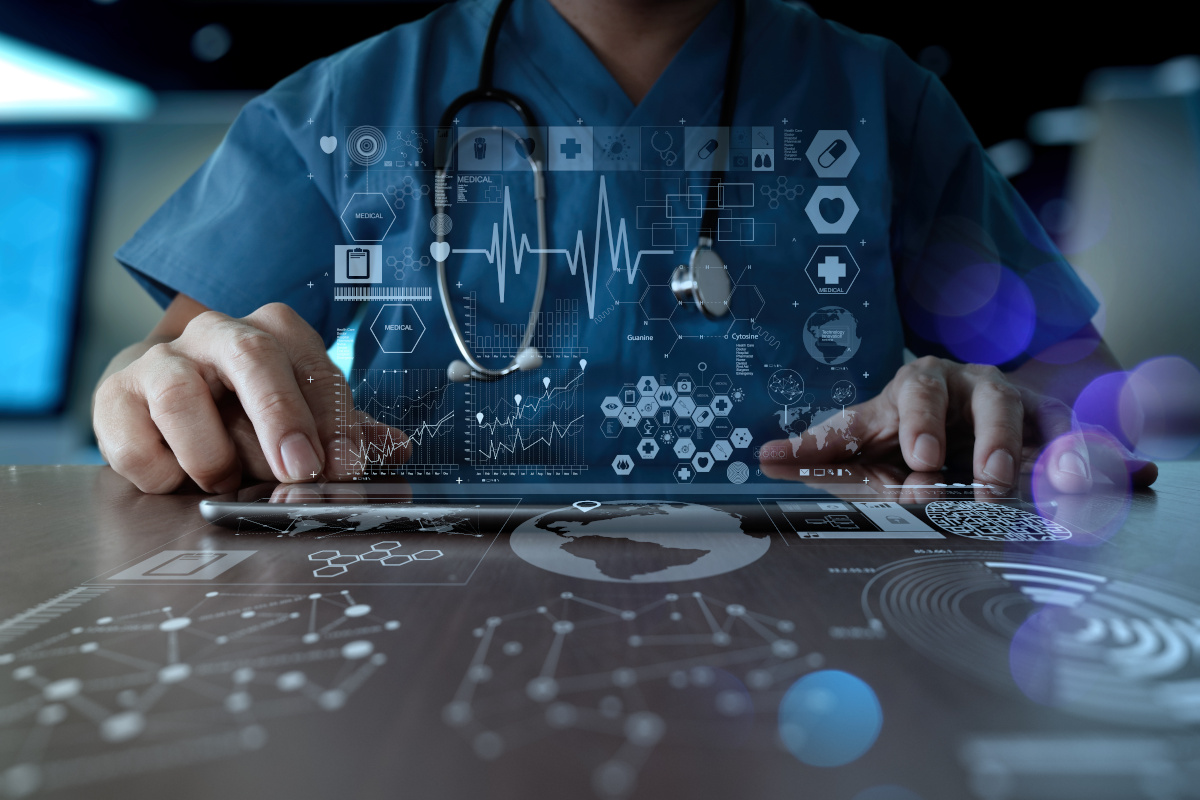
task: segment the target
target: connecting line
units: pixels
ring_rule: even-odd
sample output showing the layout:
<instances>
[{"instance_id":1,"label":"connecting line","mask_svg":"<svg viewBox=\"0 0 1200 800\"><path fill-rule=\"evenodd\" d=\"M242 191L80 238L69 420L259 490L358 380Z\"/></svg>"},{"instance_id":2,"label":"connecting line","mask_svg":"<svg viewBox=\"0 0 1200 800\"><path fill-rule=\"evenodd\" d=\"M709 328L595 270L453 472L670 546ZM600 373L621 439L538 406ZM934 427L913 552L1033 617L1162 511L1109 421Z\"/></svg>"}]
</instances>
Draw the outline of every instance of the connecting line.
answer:
<instances>
[{"instance_id":1,"label":"connecting line","mask_svg":"<svg viewBox=\"0 0 1200 800\"><path fill-rule=\"evenodd\" d=\"M455 695L455 701L462 702L468 702L472 699L477 682L470 680L473 669L483 664L486 659L495 630L496 626L490 624L485 627L483 635L465 675Z\"/></svg>"},{"instance_id":2,"label":"connecting line","mask_svg":"<svg viewBox=\"0 0 1200 800\"><path fill-rule=\"evenodd\" d=\"M588 266L583 230L578 230L574 251L563 248L535 248L530 245L527 234L522 233L518 242L514 223L509 187L504 188L502 223L493 223L492 239L489 248L455 248L451 253L467 255L482 255L497 268L497 273L500 303L504 302L508 254L511 249L515 274L519 275L525 255L560 255L566 258L571 275L575 276L581 265L589 318L594 318L598 268L601 250L601 228L607 232L609 255L613 271L620 271L621 260L626 266L628 283L633 284L643 255L674 255L674 249L641 250L630 260L628 235L625 219L621 217L614 237L605 180L601 175L592 264Z\"/></svg>"},{"instance_id":3,"label":"connecting line","mask_svg":"<svg viewBox=\"0 0 1200 800\"><path fill-rule=\"evenodd\" d=\"M568 634L562 633L556 633L548 652L539 676L544 678L553 676L557 667L557 662L561 653L564 638Z\"/></svg>"},{"instance_id":4,"label":"connecting line","mask_svg":"<svg viewBox=\"0 0 1200 800\"><path fill-rule=\"evenodd\" d=\"M616 616L619 616L625 612L620 609L590 600L572 595L568 600L597 609Z\"/></svg>"},{"instance_id":5,"label":"connecting line","mask_svg":"<svg viewBox=\"0 0 1200 800\"><path fill-rule=\"evenodd\" d=\"M700 593L695 593L694 596L710 626L711 631L715 634L724 632L720 627L704 599Z\"/></svg>"}]
</instances>

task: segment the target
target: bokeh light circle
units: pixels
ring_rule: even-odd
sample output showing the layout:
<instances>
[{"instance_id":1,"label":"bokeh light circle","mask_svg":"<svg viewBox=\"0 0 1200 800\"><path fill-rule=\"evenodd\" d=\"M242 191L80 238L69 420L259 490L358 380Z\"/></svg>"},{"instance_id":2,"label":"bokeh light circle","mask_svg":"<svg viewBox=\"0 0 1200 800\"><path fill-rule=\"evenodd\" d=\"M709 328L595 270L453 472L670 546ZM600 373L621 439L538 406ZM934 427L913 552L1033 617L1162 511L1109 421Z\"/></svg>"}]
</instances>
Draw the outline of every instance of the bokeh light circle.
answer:
<instances>
[{"instance_id":1,"label":"bokeh light circle","mask_svg":"<svg viewBox=\"0 0 1200 800\"><path fill-rule=\"evenodd\" d=\"M1098 429L1088 429L1062 435L1044 448L1035 462L1030 485L1035 507L1040 517L1068 528L1074 535L1064 543L1075 546L1096 546L1108 540L1123 526L1132 506L1132 478L1125 463L1126 452L1118 440L1106 431ZM1086 444L1093 481L1100 487L1085 494L1063 494L1052 484L1049 472L1052 467L1051 460L1059 458L1064 451L1074 449L1074 437L1081 438ZM1101 481L1102 476L1112 482L1111 486Z\"/></svg>"},{"instance_id":2,"label":"bokeh light circle","mask_svg":"<svg viewBox=\"0 0 1200 800\"><path fill-rule=\"evenodd\" d=\"M811 766L834 767L850 763L863 755L873 746L881 730L883 717L881 706L873 689L858 677L839 670L822 670L802 677L789 688L780 704L778 719L779 735L784 746L801 762Z\"/></svg>"},{"instance_id":3,"label":"bokeh light circle","mask_svg":"<svg viewBox=\"0 0 1200 800\"><path fill-rule=\"evenodd\" d=\"M938 339L954 356L963 362L998 365L1012 360L1023 354L1031 341L1036 327L1036 308L1032 293L1023 281L1009 269L1001 267L999 283L994 294L983 304L973 311L956 316L940 315L937 319Z\"/></svg>"},{"instance_id":4,"label":"bokeh light circle","mask_svg":"<svg viewBox=\"0 0 1200 800\"><path fill-rule=\"evenodd\" d=\"M1166 356L1145 361L1131 372L1119 395L1119 407L1127 410L1121 421L1128 417L1137 424L1137 437L1125 429L1126 436L1133 441L1138 455L1149 460L1171 460L1185 458L1200 446L1200 371L1186 359L1176 356Z\"/></svg>"}]
</instances>

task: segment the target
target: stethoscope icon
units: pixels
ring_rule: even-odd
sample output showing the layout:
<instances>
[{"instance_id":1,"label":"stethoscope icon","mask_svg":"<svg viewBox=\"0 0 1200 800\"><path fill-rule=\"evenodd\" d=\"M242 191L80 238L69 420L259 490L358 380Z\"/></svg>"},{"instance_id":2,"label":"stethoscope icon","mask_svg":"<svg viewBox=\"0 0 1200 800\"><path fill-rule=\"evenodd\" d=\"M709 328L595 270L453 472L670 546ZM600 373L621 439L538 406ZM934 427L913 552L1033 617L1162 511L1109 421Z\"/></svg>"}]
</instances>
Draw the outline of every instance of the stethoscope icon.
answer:
<instances>
[{"instance_id":1,"label":"stethoscope icon","mask_svg":"<svg viewBox=\"0 0 1200 800\"><path fill-rule=\"evenodd\" d=\"M673 149L673 138L669 131L658 130L654 132L651 138L651 146L658 154L666 166L670 167L674 165L677 159L677 155ZM667 142L665 146L659 146L659 136L665 137Z\"/></svg>"}]
</instances>

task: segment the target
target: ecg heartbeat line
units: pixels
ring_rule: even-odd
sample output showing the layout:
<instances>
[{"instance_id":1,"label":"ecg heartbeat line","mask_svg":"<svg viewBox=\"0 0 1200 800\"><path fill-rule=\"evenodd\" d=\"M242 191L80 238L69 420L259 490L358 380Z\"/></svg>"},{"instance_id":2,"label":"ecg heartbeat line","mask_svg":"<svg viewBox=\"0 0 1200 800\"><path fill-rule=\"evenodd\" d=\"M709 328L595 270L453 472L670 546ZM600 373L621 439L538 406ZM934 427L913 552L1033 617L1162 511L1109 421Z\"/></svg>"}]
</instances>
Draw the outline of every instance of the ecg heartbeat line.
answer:
<instances>
[{"instance_id":1,"label":"ecg heartbeat line","mask_svg":"<svg viewBox=\"0 0 1200 800\"><path fill-rule=\"evenodd\" d=\"M422 446L426 436L432 437L443 436L442 425L452 423L454 413L449 413L435 423L423 423L415 430L407 434L407 438L402 441L393 438L390 430L386 431L380 443L360 441L357 448L352 444L349 449L350 463L353 468L361 470L371 466L391 464L394 456L399 451Z\"/></svg>"},{"instance_id":2,"label":"ecg heartbeat line","mask_svg":"<svg viewBox=\"0 0 1200 800\"><path fill-rule=\"evenodd\" d=\"M504 302L508 255L511 250L515 275L519 275L525 255L561 255L566 257L571 275L576 275L581 265L589 317L594 319L598 269L601 252L601 226L607 234L609 256L614 272L621 271L621 260L626 265L628 283L633 284L642 257L646 255L674 255L673 249L638 250L634 258L630 260L628 235L625 218L620 218L615 238L613 231L605 178L601 175L600 182L592 263L589 270L583 230L578 230L574 251L563 248L536 249L530 245L527 234L521 232L519 242L512 216L509 187L504 188L502 222L493 224L491 244L488 248L455 248L451 252L456 254L485 256L490 264L496 265L500 302Z\"/></svg>"},{"instance_id":3,"label":"ecg heartbeat line","mask_svg":"<svg viewBox=\"0 0 1200 800\"><path fill-rule=\"evenodd\" d=\"M526 441L519 429L515 432L511 446L504 440L496 440L487 446L478 450L479 454L488 461L495 461L502 451L513 454L519 449L524 452L540 444L549 447L553 447L555 434L560 439L565 439L569 436L573 436L577 432L576 423L582 424L583 414L561 427L556 423L552 423L549 431L530 440Z\"/></svg>"}]
</instances>

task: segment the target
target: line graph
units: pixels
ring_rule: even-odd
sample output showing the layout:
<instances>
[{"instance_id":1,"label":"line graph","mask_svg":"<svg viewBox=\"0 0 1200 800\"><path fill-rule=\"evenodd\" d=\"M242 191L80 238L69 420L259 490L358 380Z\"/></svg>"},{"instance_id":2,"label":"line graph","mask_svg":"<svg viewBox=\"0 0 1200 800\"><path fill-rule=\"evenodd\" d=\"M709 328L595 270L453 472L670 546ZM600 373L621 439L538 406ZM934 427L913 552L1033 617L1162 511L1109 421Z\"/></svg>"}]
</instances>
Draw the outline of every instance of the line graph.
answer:
<instances>
[{"instance_id":1,"label":"line graph","mask_svg":"<svg viewBox=\"0 0 1200 800\"><path fill-rule=\"evenodd\" d=\"M574 249L558 248L539 249L532 246L524 232L518 236L514 223L509 188L504 188L502 220L493 224L491 242L488 248L454 248L451 253L463 255L481 255L496 267L500 302L504 302L508 260L508 255L512 255L514 274L519 275L525 257L529 255L560 255L566 258L571 275L582 274L589 318L594 318L598 271L601 253L602 230L607 234L608 252L613 271L621 271L624 263L628 283L633 284L642 258L647 255L674 255L674 249L638 250L631 262L628 232L625 217L620 218L614 235L605 179L601 176L599 189L593 255L590 267L587 260L584 230L578 230Z\"/></svg>"},{"instance_id":2,"label":"line graph","mask_svg":"<svg viewBox=\"0 0 1200 800\"><path fill-rule=\"evenodd\" d=\"M578 300L571 298L556 298L552 309L540 311L534 336L530 343L546 358L573 357L587 354L588 348L579 344L580 338ZM466 305L463 323L464 334L472 342L471 349L480 358L513 358L520 349L527 324L496 323L489 328L479 321L479 306L476 293L472 292L464 298Z\"/></svg>"},{"instance_id":3,"label":"line graph","mask_svg":"<svg viewBox=\"0 0 1200 800\"><path fill-rule=\"evenodd\" d=\"M339 408L339 431L350 443L345 454L346 466L352 473L365 476L407 474L441 474L458 468L455 462L456 422L454 396L444 370L424 369L391 370L385 369L356 369L351 371L349 384L353 392L355 408L372 417L378 423L356 426L350 409ZM398 428L405 436L393 435L391 428Z\"/></svg>"},{"instance_id":4,"label":"line graph","mask_svg":"<svg viewBox=\"0 0 1200 800\"><path fill-rule=\"evenodd\" d=\"M470 387L470 403L473 413L469 420L469 449L471 462L478 470L510 474L577 474L587 468L584 453L583 370L578 368L518 372L498 382L477 382Z\"/></svg>"}]
</instances>

